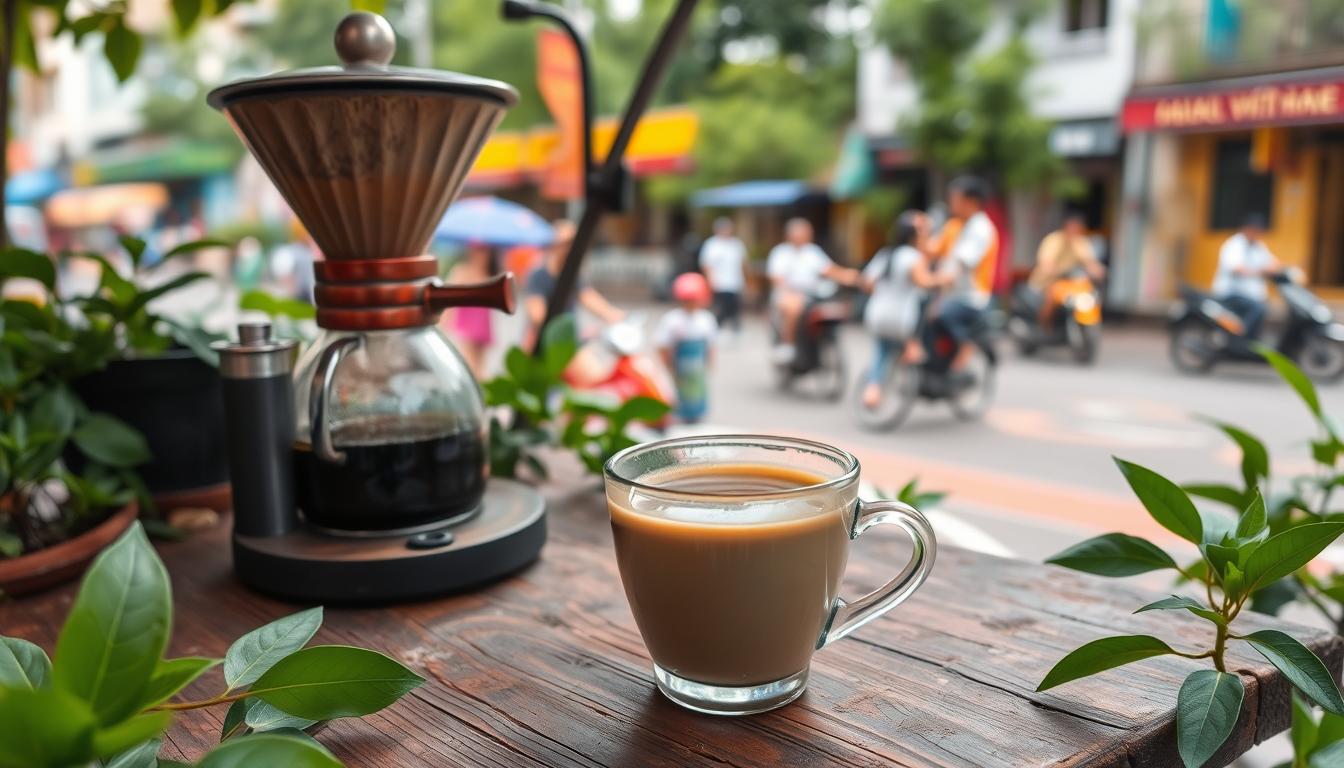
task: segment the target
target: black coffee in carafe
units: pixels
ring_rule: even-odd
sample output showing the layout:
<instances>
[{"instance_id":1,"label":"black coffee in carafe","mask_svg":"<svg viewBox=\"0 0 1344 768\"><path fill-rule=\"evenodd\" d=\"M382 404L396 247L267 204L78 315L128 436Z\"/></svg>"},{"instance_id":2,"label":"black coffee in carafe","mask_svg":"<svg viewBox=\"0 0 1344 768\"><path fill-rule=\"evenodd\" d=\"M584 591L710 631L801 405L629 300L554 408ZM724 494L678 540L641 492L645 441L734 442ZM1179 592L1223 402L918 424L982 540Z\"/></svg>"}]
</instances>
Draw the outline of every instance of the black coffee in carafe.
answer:
<instances>
[{"instance_id":1,"label":"black coffee in carafe","mask_svg":"<svg viewBox=\"0 0 1344 768\"><path fill-rule=\"evenodd\" d=\"M358 532L385 532L451 522L470 516L479 506L485 488L487 468L485 433L478 430L462 430L458 424L419 415L409 424L401 419L384 416L333 423L331 431L335 448L346 456L341 464L318 460L307 441L294 444L295 498L306 522L325 529Z\"/></svg>"}]
</instances>

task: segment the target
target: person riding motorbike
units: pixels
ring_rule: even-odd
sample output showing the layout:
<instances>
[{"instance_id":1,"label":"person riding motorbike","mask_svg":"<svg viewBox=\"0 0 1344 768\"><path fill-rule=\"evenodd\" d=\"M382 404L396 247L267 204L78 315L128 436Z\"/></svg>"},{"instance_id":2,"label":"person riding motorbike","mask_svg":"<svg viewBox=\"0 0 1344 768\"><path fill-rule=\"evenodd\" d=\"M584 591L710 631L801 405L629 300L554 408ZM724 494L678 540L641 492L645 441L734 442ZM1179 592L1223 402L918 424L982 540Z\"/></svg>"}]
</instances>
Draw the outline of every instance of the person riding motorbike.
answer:
<instances>
[{"instance_id":1,"label":"person riding motorbike","mask_svg":"<svg viewBox=\"0 0 1344 768\"><path fill-rule=\"evenodd\" d=\"M1264 242L1265 218L1260 214L1252 213L1246 216L1239 231L1227 239L1220 248L1218 264L1212 287L1212 293L1219 302L1242 320L1244 338L1253 340L1259 337L1266 312L1268 295L1266 280L1282 270L1282 265Z\"/></svg>"},{"instance_id":2,"label":"person riding motorbike","mask_svg":"<svg viewBox=\"0 0 1344 768\"><path fill-rule=\"evenodd\" d=\"M881 403L883 378L891 357L899 351L903 363L919 363L923 358L921 335L924 290L944 284L932 268L924 251L929 247L930 220L923 211L909 210L902 213L893 225L887 246L877 252L863 271L863 290L871 294L864 311L864 324L874 338L874 356L861 399L868 409L876 408Z\"/></svg>"},{"instance_id":3,"label":"person riding motorbike","mask_svg":"<svg viewBox=\"0 0 1344 768\"><path fill-rule=\"evenodd\" d=\"M767 272L772 288L771 301L778 320L779 342L774 351L776 362L783 364L794 360L797 327L809 303L816 295L823 280L829 280L848 285L857 285L861 276L856 270L836 265L813 240L813 227L806 219L792 218L785 225L785 240L770 251L767 261Z\"/></svg>"},{"instance_id":4,"label":"person riding motorbike","mask_svg":"<svg viewBox=\"0 0 1344 768\"><path fill-rule=\"evenodd\" d=\"M1080 269L1095 281L1101 280L1106 272L1105 266L1099 261L1086 235L1085 218L1082 213L1074 211L1067 214L1061 228L1047 235L1042 241L1037 251L1036 264L1028 280L1028 286L1041 298L1038 320L1043 327L1049 324L1056 310L1067 298L1073 287L1063 280Z\"/></svg>"},{"instance_id":5,"label":"person riding motorbike","mask_svg":"<svg viewBox=\"0 0 1344 768\"><path fill-rule=\"evenodd\" d=\"M950 214L962 223L945 257L940 260L938 275L952 286L948 295L942 298L934 312L933 325L947 333L957 346L957 352L951 366L953 373L964 372L976 354L974 337L988 307L997 265L999 237L996 227L984 211L989 196L985 183L977 177L964 176L953 179L948 188L948 205Z\"/></svg>"}]
</instances>

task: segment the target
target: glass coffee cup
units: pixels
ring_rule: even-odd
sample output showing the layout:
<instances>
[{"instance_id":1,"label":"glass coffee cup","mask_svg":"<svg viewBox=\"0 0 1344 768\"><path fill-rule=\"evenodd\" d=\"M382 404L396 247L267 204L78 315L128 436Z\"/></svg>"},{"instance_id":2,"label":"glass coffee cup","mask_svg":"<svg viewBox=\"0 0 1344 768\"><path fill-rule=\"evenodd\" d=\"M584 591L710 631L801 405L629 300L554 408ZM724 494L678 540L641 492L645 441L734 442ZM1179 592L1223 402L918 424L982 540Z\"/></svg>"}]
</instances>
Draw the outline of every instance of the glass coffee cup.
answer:
<instances>
[{"instance_id":1,"label":"glass coffee cup","mask_svg":"<svg viewBox=\"0 0 1344 768\"><path fill-rule=\"evenodd\" d=\"M858 499L859 462L851 454L830 446L805 440L751 435L686 437L644 444L622 451L607 462L604 473L618 565L631 609L653 662L657 686L669 699L687 708L711 714L742 715L767 711L790 703L805 691L813 653L898 605L920 587L933 566L937 546L931 526L919 511L898 501L863 502ZM913 542L911 558L883 587L850 603L838 596L850 542L872 526L886 523L901 527Z\"/></svg>"}]
</instances>

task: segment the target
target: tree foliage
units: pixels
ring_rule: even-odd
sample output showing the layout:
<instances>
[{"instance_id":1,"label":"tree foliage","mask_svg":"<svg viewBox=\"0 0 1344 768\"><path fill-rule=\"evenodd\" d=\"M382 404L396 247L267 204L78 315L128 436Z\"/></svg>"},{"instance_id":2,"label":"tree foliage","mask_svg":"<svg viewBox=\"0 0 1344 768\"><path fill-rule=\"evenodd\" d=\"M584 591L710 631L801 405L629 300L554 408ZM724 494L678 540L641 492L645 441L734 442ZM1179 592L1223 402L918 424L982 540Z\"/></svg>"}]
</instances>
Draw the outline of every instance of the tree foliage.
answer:
<instances>
[{"instance_id":1,"label":"tree foliage","mask_svg":"<svg viewBox=\"0 0 1344 768\"><path fill-rule=\"evenodd\" d=\"M1039 0L1019 0L1006 4L980 0L947 3L918 0L885 0L878 15L878 36L908 68L919 90L919 111L902 126L924 159L942 171L972 170L992 177L1007 187L1028 187L1066 179L1064 162L1050 151L1047 140L1052 124L1032 113L1026 90L1027 79L1036 61L1023 36L1026 27L1039 10ZM981 45L998 13L1006 20L1007 38L997 47L986 50Z\"/></svg>"}]
</instances>

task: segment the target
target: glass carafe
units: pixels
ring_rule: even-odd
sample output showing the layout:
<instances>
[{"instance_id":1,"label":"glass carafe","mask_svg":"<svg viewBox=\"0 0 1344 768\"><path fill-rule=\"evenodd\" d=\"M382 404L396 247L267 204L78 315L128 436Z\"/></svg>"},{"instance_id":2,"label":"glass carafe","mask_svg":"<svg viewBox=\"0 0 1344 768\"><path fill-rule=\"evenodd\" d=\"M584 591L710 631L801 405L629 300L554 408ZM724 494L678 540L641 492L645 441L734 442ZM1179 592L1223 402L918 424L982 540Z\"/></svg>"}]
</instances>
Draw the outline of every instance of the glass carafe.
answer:
<instances>
[{"instance_id":1,"label":"glass carafe","mask_svg":"<svg viewBox=\"0 0 1344 768\"><path fill-rule=\"evenodd\" d=\"M474 515L479 507L488 473L486 425L481 391L462 358L435 325L405 329L355 332L325 330L300 358L295 375L296 417L297 422L294 465L298 506L306 524L333 533L353 535L380 535L412 533L450 525Z\"/></svg>"}]
</instances>

